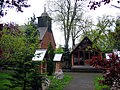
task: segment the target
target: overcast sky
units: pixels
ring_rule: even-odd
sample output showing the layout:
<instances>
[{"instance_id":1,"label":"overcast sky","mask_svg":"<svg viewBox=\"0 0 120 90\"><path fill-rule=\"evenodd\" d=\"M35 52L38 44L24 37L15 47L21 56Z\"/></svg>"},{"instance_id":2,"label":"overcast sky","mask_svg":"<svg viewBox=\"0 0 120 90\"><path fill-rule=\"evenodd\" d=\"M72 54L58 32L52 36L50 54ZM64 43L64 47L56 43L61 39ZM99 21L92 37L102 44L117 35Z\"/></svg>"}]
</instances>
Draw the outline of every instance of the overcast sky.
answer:
<instances>
[{"instance_id":1,"label":"overcast sky","mask_svg":"<svg viewBox=\"0 0 120 90\"><path fill-rule=\"evenodd\" d=\"M29 17L31 17L33 14L34 13L36 17L40 16L41 14L44 10L44 5L46 4L46 0L27 0L29 1L28 3L32 6L28 8L25 8L23 13L17 12L15 12L14 8L13 10L9 10L9 11L6 16L5 16L2 18L0 18L0 22L14 22L21 25L25 25L23 24L26 23ZM109 4L110 5L105 5L105 6L103 5L102 7L98 8L95 10L90 10L90 12L86 14L92 16L94 20L99 16L102 16L104 14L110 15L114 15L114 17L117 13L118 15L120 11L120 9L117 9L110 6L111 4ZM64 44L63 41L63 35L60 31L56 30L56 27L55 29L53 24L53 33L55 38L56 44ZM116 4L116 1L117 0L112 0L115 1L114 3L111 3L114 4Z\"/></svg>"}]
</instances>

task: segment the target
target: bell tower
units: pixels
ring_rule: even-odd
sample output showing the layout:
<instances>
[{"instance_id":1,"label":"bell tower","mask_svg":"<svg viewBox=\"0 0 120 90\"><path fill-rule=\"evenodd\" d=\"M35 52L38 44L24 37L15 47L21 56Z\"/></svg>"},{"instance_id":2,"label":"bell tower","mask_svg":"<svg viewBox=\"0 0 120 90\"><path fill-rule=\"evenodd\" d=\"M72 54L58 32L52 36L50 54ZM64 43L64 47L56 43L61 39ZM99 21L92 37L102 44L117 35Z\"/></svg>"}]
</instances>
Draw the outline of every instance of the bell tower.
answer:
<instances>
[{"instance_id":1,"label":"bell tower","mask_svg":"<svg viewBox=\"0 0 120 90\"><path fill-rule=\"evenodd\" d=\"M51 23L52 25L51 21L52 23L52 19L51 19L46 11L46 6L44 6L44 12L40 15L42 16L38 17L38 28L41 27L47 27L49 32L52 32L52 28L51 30L52 26Z\"/></svg>"}]
</instances>

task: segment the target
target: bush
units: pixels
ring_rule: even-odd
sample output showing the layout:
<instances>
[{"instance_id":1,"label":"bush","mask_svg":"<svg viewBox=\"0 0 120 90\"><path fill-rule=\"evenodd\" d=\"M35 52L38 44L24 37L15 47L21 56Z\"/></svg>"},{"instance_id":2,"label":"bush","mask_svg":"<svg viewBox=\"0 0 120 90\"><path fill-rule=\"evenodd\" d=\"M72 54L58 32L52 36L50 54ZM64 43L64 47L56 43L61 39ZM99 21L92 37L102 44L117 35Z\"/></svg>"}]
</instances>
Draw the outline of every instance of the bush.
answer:
<instances>
[{"instance_id":1,"label":"bush","mask_svg":"<svg viewBox=\"0 0 120 90\"><path fill-rule=\"evenodd\" d=\"M104 59L100 56L93 57L91 62L91 66L92 65L97 68L101 68L103 70L103 74L104 80L101 80L100 83L104 84L102 85L106 85L110 86L110 87L115 89L116 90L120 89L120 60L117 55L114 55L114 52L110 57L112 58L109 60Z\"/></svg>"},{"instance_id":2,"label":"bush","mask_svg":"<svg viewBox=\"0 0 120 90\"><path fill-rule=\"evenodd\" d=\"M104 90L109 90L111 88L109 86L105 85L104 85L100 82L105 79L101 76L99 76L95 78L94 82L95 86L95 90L101 90L106 89Z\"/></svg>"}]
</instances>

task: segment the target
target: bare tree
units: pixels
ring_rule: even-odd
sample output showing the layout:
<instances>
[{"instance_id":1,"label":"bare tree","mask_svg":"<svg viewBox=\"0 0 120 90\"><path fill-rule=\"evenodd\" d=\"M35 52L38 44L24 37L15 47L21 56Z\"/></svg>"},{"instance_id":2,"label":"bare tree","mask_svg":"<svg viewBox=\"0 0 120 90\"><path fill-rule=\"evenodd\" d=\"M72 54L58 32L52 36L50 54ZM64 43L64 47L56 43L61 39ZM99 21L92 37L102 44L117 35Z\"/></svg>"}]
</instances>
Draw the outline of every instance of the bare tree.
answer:
<instances>
[{"instance_id":1,"label":"bare tree","mask_svg":"<svg viewBox=\"0 0 120 90\"><path fill-rule=\"evenodd\" d=\"M72 48L76 47L75 46L75 42L77 38L80 38L81 34L87 35L85 33L90 30L92 29L93 24L92 23L92 19L89 18L91 17L84 17L84 15L82 12L81 15L77 16L77 17L73 23L74 23L73 26L73 27L71 31L72 43Z\"/></svg>"},{"instance_id":2,"label":"bare tree","mask_svg":"<svg viewBox=\"0 0 120 90\"><path fill-rule=\"evenodd\" d=\"M65 44L65 48L69 49L68 48L68 46L71 32L73 32L73 25L75 25L76 20L78 21L77 17L81 14L82 11L83 13L83 4L84 6L83 2L82 2L78 0L54 0L56 1L52 1L52 9L50 7L51 12L52 11L52 16L53 14L56 16L54 16L56 23L61 25L61 30L62 30L64 34ZM50 0L49 3L51 2Z\"/></svg>"}]
</instances>

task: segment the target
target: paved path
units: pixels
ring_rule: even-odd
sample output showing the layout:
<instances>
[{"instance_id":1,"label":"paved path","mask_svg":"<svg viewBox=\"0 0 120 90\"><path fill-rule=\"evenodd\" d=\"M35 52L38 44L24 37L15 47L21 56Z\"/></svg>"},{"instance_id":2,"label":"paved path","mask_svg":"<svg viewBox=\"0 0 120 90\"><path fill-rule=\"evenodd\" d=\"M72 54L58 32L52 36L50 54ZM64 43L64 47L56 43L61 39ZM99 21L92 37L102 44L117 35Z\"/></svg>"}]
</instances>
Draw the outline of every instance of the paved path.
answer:
<instances>
[{"instance_id":1,"label":"paved path","mask_svg":"<svg viewBox=\"0 0 120 90\"><path fill-rule=\"evenodd\" d=\"M102 75L99 73L84 73L76 72L78 73L72 72L67 73L73 76L73 79L70 84L66 86L64 90L94 90L94 78L99 75Z\"/></svg>"}]
</instances>

